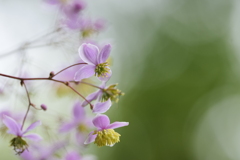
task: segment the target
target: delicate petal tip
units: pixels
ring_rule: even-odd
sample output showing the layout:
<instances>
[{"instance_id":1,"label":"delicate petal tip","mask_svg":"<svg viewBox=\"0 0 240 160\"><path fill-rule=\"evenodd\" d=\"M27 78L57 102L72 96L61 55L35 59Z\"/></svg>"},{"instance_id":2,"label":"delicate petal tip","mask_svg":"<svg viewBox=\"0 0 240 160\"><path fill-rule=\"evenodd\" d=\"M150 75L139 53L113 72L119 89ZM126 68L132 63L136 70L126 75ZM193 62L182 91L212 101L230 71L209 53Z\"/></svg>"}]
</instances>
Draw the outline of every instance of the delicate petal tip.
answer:
<instances>
[{"instance_id":1,"label":"delicate petal tip","mask_svg":"<svg viewBox=\"0 0 240 160\"><path fill-rule=\"evenodd\" d=\"M64 133L62 132L67 132L74 128L75 126L76 128L76 123L74 122L68 122L70 123L65 123L60 127L59 132Z\"/></svg>"},{"instance_id":2,"label":"delicate petal tip","mask_svg":"<svg viewBox=\"0 0 240 160\"><path fill-rule=\"evenodd\" d=\"M78 50L80 58L85 62L91 64L97 65L98 63L97 64L97 59L99 52L99 51L98 47L89 43L83 43L79 48Z\"/></svg>"},{"instance_id":3,"label":"delicate petal tip","mask_svg":"<svg viewBox=\"0 0 240 160\"><path fill-rule=\"evenodd\" d=\"M99 129L106 129L109 124L110 124L110 120L109 120L108 116L104 115L100 115L96 117L93 119L93 122L94 126L98 128Z\"/></svg>"},{"instance_id":4,"label":"delicate petal tip","mask_svg":"<svg viewBox=\"0 0 240 160\"><path fill-rule=\"evenodd\" d=\"M97 99L100 95L101 96L102 93L101 90L99 90L97 91L92 93L87 96L86 99L90 102ZM89 104L88 103L88 102L85 100L82 104L83 108L84 107Z\"/></svg>"},{"instance_id":5,"label":"delicate petal tip","mask_svg":"<svg viewBox=\"0 0 240 160\"><path fill-rule=\"evenodd\" d=\"M41 121L37 121L33 123L22 133L24 134L31 130L32 130L38 126L40 126L42 124Z\"/></svg>"},{"instance_id":6,"label":"delicate petal tip","mask_svg":"<svg viewBox=\"0 0 240 160\"><path fill-rule=\"evenodd\" d=\"M99 55L98 59L98 63L102 63L106 62L106 61L108 58L110 54L111 50L111 46L112 45L108 44L104 46Z\"/></svg>"},{"instance_id":7,"label":"delicate petal tip","mask_svg":"<svg viewBox=\"0 0 240 160\"><path fill-rule=\"evenodd\" d=\"M90 132L87 138L84 143L84 144L88 144L94 142L97 136L97 134L92 134L95 132L93 131L91 132Z\"/></svg>"},{"instance_id":8,"label":"delicate petal tip","mask_svg":"<svg viewBox=\"0 0 240 160\"><path fill-rule=\"evenodd\" d=\"M82 159L78 153L73 151L69 153L65 156L65 160L78 160Z\"/></svg>"},{"instance_id":9,"label":"delicate petal tip","mask_svg":"<svg viewBox=\"0 0 240 160\"><path fill-rule=\"evenodd\" d=\"M83 79L88 78L94 75L95 73L95 66L91 65L86 65L84 66L78 70L75 74L74 80L77 81L81 81Z\"/></svg>"},{"instance_id":10,"label":"delicate petal tip","mask_svg":"<svg viewBox=\"0 0 240 160\"><path fill-rule=\"evenodd\" d=\"M129 122L115 122L111 124L106 128L111 129L113 129L122 127L130 125L129 124Z\"/></svg>"},{"instance_id":11,"label":"delicate petal tip","mask_svg":"<svg viewBox=\"0 0 240 160\"><path fill-rule=\"evenodd\" d=\"M92 111L94 112L92 113L104 113L110 108L112 104L110 99L109 99L105 102L99 102L96 104L94 106Z\"/></svg>"},{"instance_id":12,"label":"delicate petal tip","mask_svg":"<svg viewBox=\"0 0 240 160\"><path fill-rule=\"evenodd\" d=\"M8 133L11 134L18 136L19 136L23 135L21 134L21 130L20 128L21 128L19 124L12 118L8 116L4 115L3 118L3 122L7 127L9 129Z\"/></svg>"},{"instance_id":13,"label":"delicate petal tip","mask_svg":"<svg viewBox=\"0 0 240 160\"><path fill-rule=\"evenodd\" d=\"M37 141L39 141L43 139L40 135L32 133L33 134L30 134L22 136L22 137L26 138L30 140Z\"/></svg>"},{"instance_id":14,"label":"delicate petal tip","mask_svg":"<svg viewBox=\"0 0 240 160\"><path fill-rule=\"evenodd\" d=\"M109 72L104 76L102 76L98 77L100 81L105 82L106 82L111 78L112 74L112 72L110 68L109 67Z\"/></svg>"}]
</instances>

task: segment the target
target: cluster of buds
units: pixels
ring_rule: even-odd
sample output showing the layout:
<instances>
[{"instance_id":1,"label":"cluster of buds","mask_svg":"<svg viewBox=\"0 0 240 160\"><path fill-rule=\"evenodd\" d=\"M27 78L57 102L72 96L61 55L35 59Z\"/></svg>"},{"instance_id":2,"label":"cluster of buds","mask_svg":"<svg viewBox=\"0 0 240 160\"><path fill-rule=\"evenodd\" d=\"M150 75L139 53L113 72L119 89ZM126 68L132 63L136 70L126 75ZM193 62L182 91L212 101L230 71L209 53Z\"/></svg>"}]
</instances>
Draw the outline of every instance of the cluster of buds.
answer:
<instances>
[{"instance_id":1,"label":"cluster of buds","mask_svg":"<svg viewBox=\"0 0 240 160\"><path fill-rule=\"evenodd\" d=\"M58 72L51 71L47 77L41 77L27 78L13 76L0 73L2 77L19 80L26 93L28 102L27 110L25 113L13 114L15 112L5 111L0 112L0 118L3 122L0 128L0 133L6 133L12 136L10 141L10 145L18 156L19 154L22 160L43 160L47 159L60 160L96 160L96 157L92 155L82 155L83 151L89 143L93 143L100 147L105 146L112 146L120 141L120 134L113 130L120 127L128 126L129 122L116 122L110 123L109 117L105 114L111 107L113 102L118 102L120 96L125 94L116 88L118 84L113 84L106 86L112 75L112 71L109 62L110 53L112 48L110 44L106 44L100 47L91 41L84 39L94 33L98 32L103 29L103 21L98 20L94 22L86 18L83 13L86 7L86 2L82 0L44 0L49 4L57 6L61 14L60 21L61 23L57 30L61 29L65 26L71 30L78 30L82 36L82 41L78 51L79 58L75 61L76 63L64 68ZM29 84L28 81L36 81L39 80L51 81L63 86L78 96L76 101L74 96L74 104L72 108L72 114L70 119L66 120L65 117L55 117L59 123L55 131L54 135L65 137L58 141L48 144L41 141L45 135L41 135L34 133L27 133L37 127L47 133L52 126L35 120L38 119L36 112L31 111L43 110L45 115L52 108L42 103L39 107L32 103ZM81 84L96 89L96 91L83 94L79 91L83 88ZM68 148L72 149L76 144L77 148L81 148L80 153L75 150L63 154L59 152ZM91 82L92 78L100 83L95 84ZM31 124L25 129L24 125L25 123ZM73 139L72 133L76 134ZM23 49L27 49L27 48L30 43Z\"/></svg>"}]
</instances>

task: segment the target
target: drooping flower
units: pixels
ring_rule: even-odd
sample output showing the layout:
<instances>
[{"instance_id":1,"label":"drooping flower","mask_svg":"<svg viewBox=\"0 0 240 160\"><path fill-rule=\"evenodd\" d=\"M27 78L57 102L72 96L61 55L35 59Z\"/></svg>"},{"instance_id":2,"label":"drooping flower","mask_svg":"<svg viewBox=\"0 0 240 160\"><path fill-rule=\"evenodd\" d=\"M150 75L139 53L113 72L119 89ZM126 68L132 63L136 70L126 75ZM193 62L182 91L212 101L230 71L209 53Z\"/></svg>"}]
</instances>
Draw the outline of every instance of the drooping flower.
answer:
<instances>
[{"instance_id":1,"label":"drooping flower","mask_svg":"<svg viewBox=\"0 0 240 160\"><path fill-rule=\"evenodd\" d=\"M97 100L103 102L108 100L109 98L112 101L118 102L120 96L125 94L115 87L119 84L113 84L107 87L106 86L106 82L103 81L101 85L98 87L102 89L97 90L97 91L90 94L86 97L87 101L83 101L82 106L85 106L89 103L87 102L92 102L93 100Z\"/></svg>"},{"instance_id":2,"label":"drooping flower","mask_svg":"<svg viewBox=\"0 0 240 160\"><path fill-rule=\"evenodd\" d=\"M111 124L109 119L108 116L104 115L100 115L93 119L93 123L97 130L90 132L88 137L86 141L85 140L85 144L88 144L93 142L98 146L113 146L115 143L120 142L120 134L114 131L115 128L117 128L129 125L129 122L115 122Z\"/></svg>"},{"instance_id":3,"label":"drooping flower","mask_svg":"<svg viewBox=\"0 0 240 160\"><path fill-rule=\"evenodd\" d=\"M61 132L68 132L75 128L76 132L76 139L79 144L83 144L84 140L87 136L88 129L93 127L93 125L90 118L86 117L86 114L84 108L82 107L80 102L76 102L73 108L72 114L73 114L72 120L69 121L71 122L67 122L62 125L59 130Z\"/></svg>"},{"instance_id":4,"label":"drooping flower","mask_svg":"<svg viewBox=\"0 0 240 160\"><path fill-rule=\"evenodd\" d=\"M96 46L89 43L85 43L81 45L79 49L79 55L82 60L87 63L76 72L75 77L74 76L75 81L79 81L85 78L88 78L94 75L98 77L101 81L108 81L111 76L112 73L107 62L106 61L108 58L110 54L111 47L110 44L105 45L101 51L102 52L99 52L99 48Z\"/></svg>"},{"instance_id":5,"label":"drooping flower","mask_svg":"<svg viewBox=\"0 0 240 160\"><path fill-rule=\"evenodd\" d=\"M22 139L24 138L36 141L38 141L42 139L42 137L37 134L32 133L30 134L26 134L31 130L32 130L38 126L41 125L41 122L39 121L32 123L27 129L23 130L21 129L21 125L16 122L15 120L10 117L5 115L3 119L3 123L7 126L8 130L8 133L16 136L10 142L10 146L14 146L13 147L17 154L20 154L25 151L24 150L28 148L28 145L26 141Z\"/></svg>"},{"instance_id":6,"label":"drooping flower","mask_svg":"<svg viewBox=\"0 0 240 160\"><path fill-rule=\"evenodd\" d=\"M2 110L0 113L0 119L1 123L3 119L4 119L5 115L11 117L16 121L17 121L21 120L24 115L21 113L16 113L9 110ZM0 133L2 136L6 136L8 135L7 132L8 129L6 125L2 124L0 124Z\"/></svg>"},{"instance_id":7,"label":"drooping flower","mask_svg":"<svg viewBox=\"0 0 240 160\"><path fill-rule=\"evenodd\" d=\"M63 20L62 23L68 28L72 30L78 30L80 31L83 38L85 38L90 37L93 33L97 33L105 29L106 27L106 22L102 19L93 20L89 18L81 16L80 15L77 19L69 18Z\"/></svg>"}]
</instances>

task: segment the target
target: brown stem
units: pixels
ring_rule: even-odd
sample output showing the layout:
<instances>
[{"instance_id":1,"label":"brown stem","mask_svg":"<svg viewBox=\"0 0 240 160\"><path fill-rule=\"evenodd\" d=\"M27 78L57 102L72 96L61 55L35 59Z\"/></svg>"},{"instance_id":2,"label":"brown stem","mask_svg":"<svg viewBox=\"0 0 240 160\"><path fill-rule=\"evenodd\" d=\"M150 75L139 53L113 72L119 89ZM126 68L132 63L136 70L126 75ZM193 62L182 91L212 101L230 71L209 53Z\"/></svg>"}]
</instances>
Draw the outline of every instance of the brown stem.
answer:
<instances>
[{"instance_id":1,"label":"brown stem","mask_svg":"<svg viewBox=\"0 0 240 160\"><path fill-rule=\"evenodd\" d=\"M26 85L22 79L21 81L21 85L23 85L25 89L27 96L28 100L28 104L29 102L27 110L22 123L21 129L22 131L25 122L30 109L31 104L32 105L29 94L28 90L26 86Z\"/></svg>"},{"instance_id":2,"label":"brown stem","mask_svg":"<svg viewBox=\"0 0 240 160\"><path fill-rule=\"evenodd\" d=\"M91 109L93 109L93 105L82 95L76 90L72 87L68 84L70 83L66 84L67 86L80 96L87 102L89 103L87 104L89 104Z\"/></svg>"},{"instance_id":3,"label":"brown stem","mask_svg":"<svg viewBox=\"0 0 240 160\"><path fill-rule=\"evenodd\" d=\"M0 73L0 76L6 77L8 78L20 80L24 84L25 79L26 80L45 80L52 81L64 84L70 88L76 93L80 96L90 104L90 107L92 110L93 106L86 98L73 88L69 85L69 82L67 82L55 79L49 78L22 78L13 76Z\"/></svg>"}]
</instances>

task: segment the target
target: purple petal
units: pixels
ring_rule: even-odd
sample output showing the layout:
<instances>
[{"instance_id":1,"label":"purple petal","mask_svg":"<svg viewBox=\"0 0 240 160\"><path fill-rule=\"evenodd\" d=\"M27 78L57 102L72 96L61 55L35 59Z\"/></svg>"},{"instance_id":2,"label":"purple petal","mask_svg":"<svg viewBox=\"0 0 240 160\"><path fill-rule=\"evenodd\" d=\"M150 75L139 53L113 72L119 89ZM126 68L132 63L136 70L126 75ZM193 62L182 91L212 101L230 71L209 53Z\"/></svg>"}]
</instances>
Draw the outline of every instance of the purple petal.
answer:
<instances>
[{"instance_id":1,"label":"purple petal","mask_svg":"<svg viewBox=\"0 0 240 160\"><path fill-rule=\"evenodd\" d=\"M95 66L91 65L85 65L85 66L79 69L75 74L74 80L76 81L80 81L85 78L88 78L94 75L95 73Z\"/></svg>"},{"instance_id":2,"label":"purple petal","mask_svg":"<svg viewBox=\"0 0 240 160\"><path fill-rule=\"evenodd\" d=\"M104 46L99 55L98 59L98 63L102 63L106 62L106 61L108 58L110 54L111 49L111 45L109 44L108 44Z\"/></svg>"},{"instance_id":3,"label":"purple petal","mask_svg":"<svg viewBox=\"0 0 240 160\"><path fill-rule=\"evenodd\" d=\"M85 142L84 143L84 144L88 144L94 142L96 137L97 137L97 134L92 134L95 132L93 131L91 132L90 132Z\"/></svg>"},{"instance_id":4,"label":"purple petal","mask_svg":"<svg viewBox=\"0 0 240 160\"><path fill-rule=\"evenodd\" d=\"M34 141L38 141L42 140L42 137L40 135L32 133L33 134L30 134L22 136L23 137Z\"/></svg>"},{"instance_id":5,"label":"purple petal","mask_svg":"<svg viewBox=\"0 0 240 160\"><path fill-rule=\"evenodd\" d=\"M100 90L97 91L92 93L87 96L86 99L90 102L97 99L100 95L101 97L102 91ZM82 104L83 107L89 104L88 103L87 101L86 101L85 100Z\"/></svg>"},{"instance_id":6,"label":"purple petal","mask_svg":"<svg viewBox=\"0 0 240 160\"><path fill-rule=\"evenodd\" d=\"M109 120L108 116L104 115L100 115L96 117L93 119L93 122L94 126L98 128L99 129L106 129L109 124L110 124L110 120Z\"/></svg>"},{"instance_id":7,"label":"purple petal","mask_svg":"<svg viewBox=\"0 0 240 160\"><path fill-rule=\"evenodd\" d=\"M9 130L8 133L18 136L19 136L23 135L21 133L21 129L20 129L21 127L15 120L10 117L9 117L5 115L3 119L3 123L6 125Z\"/></svg>"},{"instance_id":8,"label":"purple petal","mask_svg":"<svg viewBox=\"0 0 240 160\"><path fill-rule=\"evenodd\" d=\"M33 123L21 134L24 134L31 130L32 130L38 126L42 124L41 121L38 121Z\"/></svg>"},{"instance_id":9,"label":"purple petal","mask_svg":"<svg viewBox=\"0 0 240 160\"><path fill-rule=\"evenodd\" d=\"M109 101L103 102L98 102L98 103L94 105L93 109L93 113L104 113L110 108L112 104L110 99L107 100Z\"/></svg>"},{"instance_id":10,"label":"purple petal","mask_svg":"<svg viewBox=\"0 0 240 160\"><path fill-rule=\"evenodd\" d=\"M34 160L33 152L28 152L30 151L26 150L20 155L24 160Z\"/></svg>"},{"instance_id":11,"label":"purple petal","mask_svg":"<svg viewBox=\"0 0 240 160\"><path fill-rule=\"evenodd\" d=\"M78 102L74 105L73 112L73 113L75 121L80 121L80 120L85 118L85 111L80 102Z\"/></svg>"},{"instance_id":12,"label":"purple petal","mask_svg":"<svg viewBox=\"0 0 240 160\"><path fill-rule=\"evenodd\" d=\"M65 158L65 160L80 160L81 159L80 155L76 152L72 151L73 152L68 153Z\"/></svg>"},{"instance_id":13,"label":"purple petal","mask_svg":"<svg viewBox=\"0 0 240 160\"><path fill-rule=\"evenodd\" d=\"M55 154L55 152L62 148L66 145L66 142L60 142L62 141L58 142L52 145L51 146L46 148L47 147L41 146L37 146L40 148L36 149L38 148L34 149L39 151L37 152L42 154L40 155L42 156L38 157L38 160L49 160L49 157L52 157L53 154ZM30 159L33 160L35 159ZM52 158L51 160L53 160Z\"/></svg>"},{"instance_id":14,"label":"purple petal","mask_svg":"<svg viewBox=\"0 0 240 160\"><path fill-rule=\"evenodd\" d=\"M115 122L111 124L106 128L111 129L113 129L121 127L128 126L129 124L129 122Z\"/></svg>"},{"instance_id":15,"label":"purple petal","mask_svg":"<svg viewBox=\"0 0 240 160\"><path fill-rule=\"evenodd\" d=\"M82 134L78 132L76 132L76 140L78 144L82 145L83 144L85 139L86 139L86 135Z\"/></svg>"},{"instance_id":16,"label":"purple petal","mask_svg":"<svg viewBox=\"0 0 240 160\"><path fill-rule=\"evenodd\" d=\"M111 78L112 74L112 72L110 68L108 69L110 69L109 72L109 74L108 72L106 76L102 76L98 77L102 82L106 82Z\"/></svg>"},{"instance_id":17,"label":"purple petal","mask_svg":"<svg viewBox=\"0 0 240 160\"><path fill-rule=\"evenodd\" d=\"M64 124L60 127L59 132L67 132L76 127L77 123L73 122L69 122L71 123L66 123Z\"/></svg>"},{"instance_id":18,"label":"purple petal","mask_svg":"<svg viewBox=\"0 0 240 160\"><path fill-rule=\"evenodd\" d=\"M98 47L89 43L87 44L85 43L80 46L78 52L79 50L79 55L82 60L87 63L97 65L98 63L97 64L97 59L99 52L99 51Z\"/></svg>"}]
</instances>

